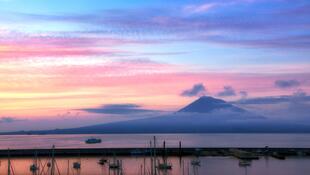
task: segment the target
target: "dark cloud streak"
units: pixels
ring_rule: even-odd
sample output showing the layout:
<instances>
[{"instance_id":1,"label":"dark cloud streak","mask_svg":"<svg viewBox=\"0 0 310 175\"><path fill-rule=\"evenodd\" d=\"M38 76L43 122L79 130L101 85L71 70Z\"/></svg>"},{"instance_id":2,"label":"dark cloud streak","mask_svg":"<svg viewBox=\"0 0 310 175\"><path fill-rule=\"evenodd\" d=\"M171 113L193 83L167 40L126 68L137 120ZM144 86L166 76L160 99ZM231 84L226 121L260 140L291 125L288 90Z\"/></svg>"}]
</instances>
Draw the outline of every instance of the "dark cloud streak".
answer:
<instances>
[{"instance_id":1,"label":"dark cloud streak","mask_svg":"<svg viewBox=\"0 0 310 175\"><path fill-rule=\"evenodd\" d=\"M310 96L308 96L304 93L300 94L301 93L294 93L294 95L289 96L271 96L256 98L242 99L238 101L237 101L233 103L240 104L250 105L261 104L272 104L285 103L289 103L295 101L303 102L307 103L310 102Z\"/></svg>"},{"instance_id":2,"label":"dark cloud streak","mask_svg":"<svg viewBox=\"0 0 310 175\"><path fill-rule=\"evenodd\" d=\"M14 122L21 121L21 120L11 117L1 117L0 120L0 124L3 123L13 123Z\"/></svg>"},{"instance_id":3,"label":"dark cloud streak","mask_svg":"<svg viewBox=\"0 0 310 175\"><path fill-rule=\"evenodd\" d=\"M300 86L301 83L299 81L295 80L276 80L275 82L275 86L279 88L285 89L288 88L296 87Z\"/></svg>"}]
</instances>

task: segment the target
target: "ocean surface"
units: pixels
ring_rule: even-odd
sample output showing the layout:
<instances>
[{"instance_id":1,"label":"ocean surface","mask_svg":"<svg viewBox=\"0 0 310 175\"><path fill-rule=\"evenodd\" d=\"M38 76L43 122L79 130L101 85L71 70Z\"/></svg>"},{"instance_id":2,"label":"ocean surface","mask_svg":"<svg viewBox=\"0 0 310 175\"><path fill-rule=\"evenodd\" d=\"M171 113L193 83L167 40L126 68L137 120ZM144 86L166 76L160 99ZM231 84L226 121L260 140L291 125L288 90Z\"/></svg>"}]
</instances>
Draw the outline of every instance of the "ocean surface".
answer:
<instances>
[{"instance_id":1,"label":"ocean surface","mask_svg":"<svg viewBox=\"0 0 310 175\"><path fill-rule=\"evenodd\" d=\"M18 149L41 148L51 148L53 144L58 148L139 148L148 147L150 141L155 135L159 144L165 140L167 147L177 147L180 140L182 143L182 147L191 147L195 148L204 147L265 147L265 146L281 148L281 147L292 148L310 148L310 134L102 134L98 135L13 135L0 135L0 149ZM92 137L103 139L101 144L85 144L85 140Z\"/></svg>"}]
</instances>

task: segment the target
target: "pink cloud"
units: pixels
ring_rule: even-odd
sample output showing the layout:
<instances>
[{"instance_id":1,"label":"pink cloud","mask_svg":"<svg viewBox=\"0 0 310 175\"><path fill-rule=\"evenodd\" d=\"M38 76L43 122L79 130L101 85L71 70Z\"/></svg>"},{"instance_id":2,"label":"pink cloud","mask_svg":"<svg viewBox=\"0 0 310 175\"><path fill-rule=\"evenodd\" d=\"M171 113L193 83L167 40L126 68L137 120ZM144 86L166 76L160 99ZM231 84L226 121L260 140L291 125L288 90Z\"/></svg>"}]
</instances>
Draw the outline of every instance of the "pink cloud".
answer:
<instances>
[{"instance_id":1,"label":"pink cloud","mask_svg":"<svg viewBox=\"0 0 310 175\"><path fill-rule=\"evenodd\" d=\"M10 33L0 34L0 59L22 58L45 57L56 57L79 56L108 55L114 55L127 53L129 52L119 50L113 48L115 47L127 44L149 44L157 41L143 40L134 40L122 38L118 38L87 36L77 36L73 37L59 36L30 36L19 34L14 34Z\"/></svg>"},{"instance_id":2,"label":"pink cloud","mask_svg":"<svg viewBox=\"0 0 310 175\"><path fill-rule=\"evenodd\" d=\"M107 49L95 48L91 48L96 44L94 39L84 38L77 38L55 37L28 37L24 38L0 38L0 59L20 58L39 57L50 57L73 56L80 56L95 55L112 54L113 52Z\"/></svg>"},{"instance_id":3,"label":"pink cloud","mask_svg":"<svg viewBox=\"0 0 310 175\"><path fill-rule=\"evenodd\" d=\"M259 97L263 96L292 94L292 92L274 87L275 80L286 78L292 79L296 79L301 82L307 81L310 73L298 74L285 74L281 73L275 74L242 73L196 72L198 73L189 72L181 66L169 64L153 62L148 60L116 60L107 62L92 64L60 64L40 66L26 65L19 67L14 65L15 69L8 72L5 70L0 70L0 87L2 91L2 96L1 101L4 101L3 112L15 115L24 113L27 110L37 111L38 116L43 112L37 109L45 109L44 112L54 109L65 110L99 105L109 103L131 103L144 105L148 108L152 109L169 110L175 110L193 100L192 98L181 97L180 93L198 83L203 83L208 91L208 95L214 96L226 86L230 86L234 88L236 92L245 91L249 93L249 97ZM307 85L300 87L307 92L310 90ZM241 98L239 95L233 98Z\"/></svg>"},{"instance_id":4,"label":"pink cloud","mask_svg":"<svg viewBox=\"0 0 310 175\"><path fill-rule=\"evenodd\" d=\"M298 79L303 82L307 80L308 74L258 74L236 73L201 72L197 73L186 72L186 70L179 66L166 64L148 63L129 63L115 62L110 64L102 66L77 66L52 68L50 73L56 75L64 75L60 77L55 77L54 82L57 87L71 88L78 87L114 87L130 89L145 95L151 94L164 95L177 95L185 89L199 82L204 83L209 92L214 95L218 93L224 86L229 85L238 91L248 90L250 96L260 96L276 94L291 93L287 91L275 88L274 83L276 80L290 77L293 79Z\"/></svg>"}]
</instances>

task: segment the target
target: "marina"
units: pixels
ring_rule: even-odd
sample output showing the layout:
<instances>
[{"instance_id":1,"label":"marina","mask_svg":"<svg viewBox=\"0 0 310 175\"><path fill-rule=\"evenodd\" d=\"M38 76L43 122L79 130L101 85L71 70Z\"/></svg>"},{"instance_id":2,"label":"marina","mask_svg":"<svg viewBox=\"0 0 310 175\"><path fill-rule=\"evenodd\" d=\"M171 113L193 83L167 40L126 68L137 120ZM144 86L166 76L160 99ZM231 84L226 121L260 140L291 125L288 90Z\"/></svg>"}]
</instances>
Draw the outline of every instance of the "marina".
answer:
<instances>
[{"instance_id":1,"label":"marina","mask_svg":"<svg viewBox=\"0 0 310 175\"><path fill-rule=\"evenodd\" d=\"M12 175L105 175L195 175L208 173L212 175L223 174L233 174L258 175L262 174L285 175L297 174L302 175L310 171L306 165L310 163L310 148L307 141L308 135L299 135L300 141L295 137L295 143L304 143L295 148L291 145L290 138L296 135L256 135L256 138L267 141L271 138L277 141L278 146L282 136L289 140L282 140L281 145L276 147L275 142L269 142L271 146L264 146L257 144L257 146L240 145L228 144L215 147L214 145L221 143L221 138L232 138L236 135L214 134L202 134L203 138L211 142L213 137L217 136L217 143L213 142L213 146L204 146L200 136L193 134L189 135L183 134L175 135L171 134L163 135L97 135L93 136L87 135L33 135L22 137L16 136L14 143L23 142L26 146L23 148L8 144L7 138L14 138L7 136L0 136L0 147L0 170L1 174ZM250 135L244 135L238 134L238 139L247 139L247 144L253 144ZM90 138L96 138L102 142L96 143L89 144L84 141ZM36 139L45 145L27 145L27 138L34 141L30 143L36 143ZM127 147L118 143L120 141L128 142ZM131 143L126 140L122 140L123 136L131 139ZM47 147L47 143L56 145ZM70 143L78 143L69 147ZM220 167L225 164L225 168ZM169 139L168 143L165 139Z\"/></svg>"},{"instance_id":2,"label":"marina","mask_svg":"<svg viewBox=\"0 0 310 175\"><path fill-rule=\"evenodd\" d=\"M198 175L207 172L210 167L209 161L219 160L223 161L216 166L223 164L227 161L232 164L234 161L234 166L230 167L238 172L240 171L246 175L249 174L248 170L255 164L265 162L267 167L270 161L285 164L293 160L298 161L304 161L310 163L310 149L306 148L231 148L166 148L163 141L163 147L156 147L156 137L153 141L150 141L150 148L95 148L73 149L59 149L54 146L50 149L30 149L0 150L0 169L2 174L13 175L24 175L28 174L37 175L99 175L103 174L114 175L123 175L127 174L132 175ZM216 171L221 170L217 166ZM277 172L282 169L276 169ZM28 171L25 167L29 167ZM307 168L307 165L302 168ZM275 171L273 174L277 174Z\"/></svg>"},{"instance_id":3,"label":"marina","mask_svg":"<svg viewBox=\"0 0 310 175\"><path fill-rule=\"evenodd\" d=\"M262 174L285 175L293 175L291 174L306 175L310 170L309 166L310 159L306 157L289 157L285 160L276 159L272 157L261 157L257 160L245 161L241 161L235 157L227 156L205 156L199 157L200 162L200 166L191 164L191 162L197 158L194 156L182 156L184 157L168 156L167 161L172 164L172 169L157 169L156 174L159 175L195 175L199 174L202 175L206 174L215 175L219 174L242 175L258 175ZM103 165L98 164L98 160L100 160L101 156L81 156L80 161L81 165L80 169L74 169L73 164L77 159L77 157L69 156L59 156L55 157L54 165L46 163L51 161L50 157L40 156L39 155L38 160L39 169L35 173L28 168L33 164L33 157L11 157L9 162L7 157L0 158L1 163L0 168L1 175L29 175L33 174L50 175L52 174L57 175L118 175L122 174L127 175L151 175L152 170L151 167L152 162L149 156L117 156L116 159L122 162L121 168L111 168L111 164L108 163ZM109 163L113 163L114 156L105 156ZM10 172L8 172L8 161L10 165ZM53 165L55 172L51 172ZM162 161L161 157L157 158Z\"/></svg>"}]
</instances>

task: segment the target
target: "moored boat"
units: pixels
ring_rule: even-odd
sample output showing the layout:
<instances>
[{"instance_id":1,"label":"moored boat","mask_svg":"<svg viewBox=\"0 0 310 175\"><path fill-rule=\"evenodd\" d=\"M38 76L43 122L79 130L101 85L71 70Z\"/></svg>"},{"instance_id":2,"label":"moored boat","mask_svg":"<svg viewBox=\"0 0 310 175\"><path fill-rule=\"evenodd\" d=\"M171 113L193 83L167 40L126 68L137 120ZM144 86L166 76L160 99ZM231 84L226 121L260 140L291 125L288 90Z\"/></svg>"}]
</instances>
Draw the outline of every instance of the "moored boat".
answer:
<instances>
[{"instance_id":1,"label":"moored boat","mask_svg":"<svg viewBox=\"0 0 310 175\"><path fill-rule=\"evenodd\" d=\"M98 162L98 164L103 165L106 163L107 163L107 159L101 158Z\"/></svg>"},{"instance_id":2,"label":"moored boat","mask_svg":"<svg viewBox=\"0 0 310 175\"><path fill-rule=\"evenodd\" d=\"M100 143L103 141L101 139L97 138L90 138L86 140L85 143L88 144L93 144Z\"/></svg>"},{"instance_id":3,"label":"moored boat","mask_svg":"<svg viewBox=\"0 0 310 175\"><path fill-rule=\"evenodd\" d=\"M242 167L246 167L251 165L251 162L248 160L240 160L239 162L239 166Z\"/></svg>"}]
</instances>

